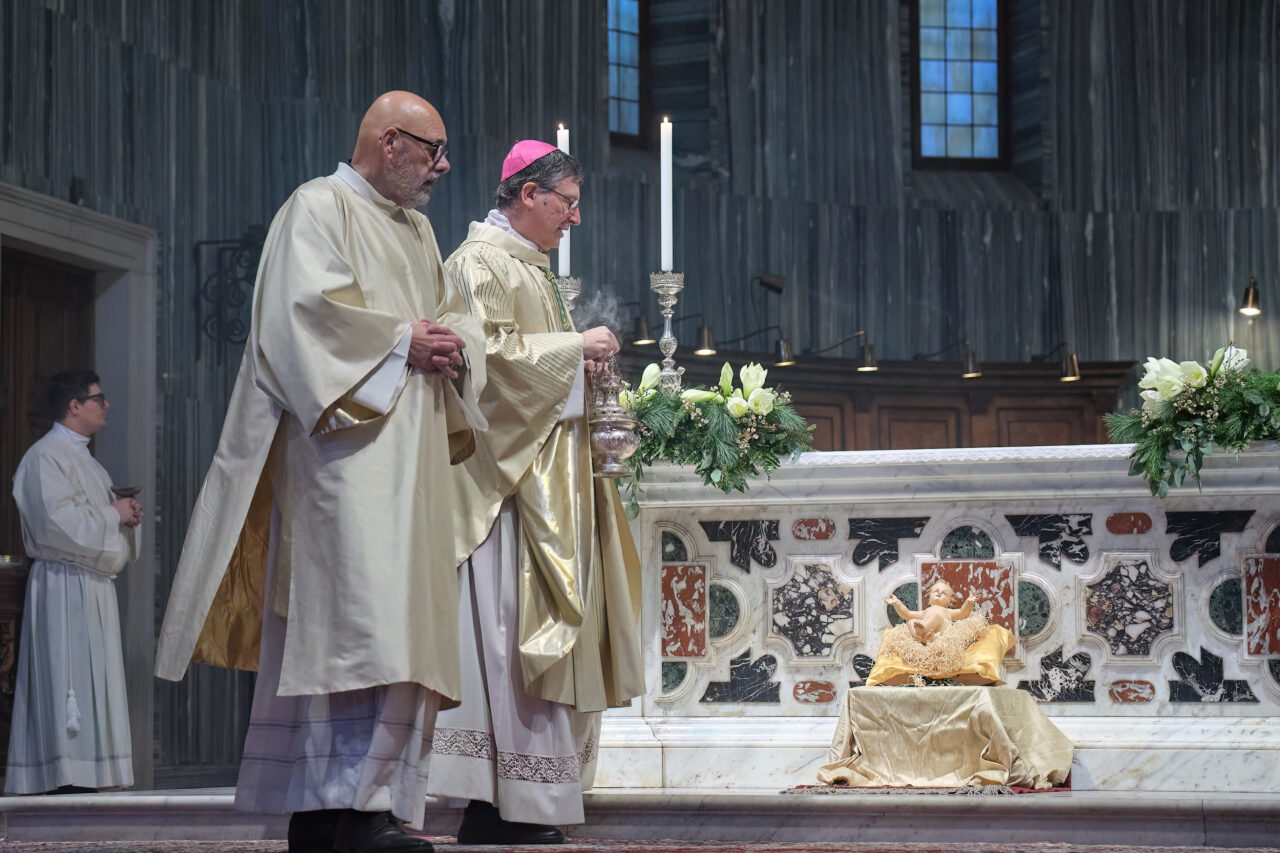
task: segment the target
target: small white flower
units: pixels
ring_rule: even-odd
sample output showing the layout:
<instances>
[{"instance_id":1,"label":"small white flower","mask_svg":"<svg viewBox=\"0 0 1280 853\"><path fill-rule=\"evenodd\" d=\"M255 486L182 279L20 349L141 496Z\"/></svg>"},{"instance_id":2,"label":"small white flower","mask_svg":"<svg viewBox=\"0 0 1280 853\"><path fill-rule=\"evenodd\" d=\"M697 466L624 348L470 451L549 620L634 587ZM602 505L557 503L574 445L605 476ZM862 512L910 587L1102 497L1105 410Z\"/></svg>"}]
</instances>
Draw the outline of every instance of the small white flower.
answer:
<instances>
[{"instance_id":1,"label":"small white flower","mask_svg":"<svg viewBox=\"0 0 1280 853\"><path fill-rule=\"evenodd\" d=\"M1143 377L1138 384L1140 388L1155 390L1158 394L1157 399L1163 401L1171 398L1182 391L1184 381L1182 371L1178 363L1166 358L1149 357L1145 365L1146 371Z\"/></svg>"},{"instance_id":2,"label":"small white flower","mask_svg":"<svg viewBox=\"0 0 1280 853\"><path fill-rule=\"evenodd\" d=\"M726 399L726 406L731 416L735 418L739 418L751 412L751 410L747 400L736 394Z\"/></svg>"},{"instance_id":3,"label":"small white flower","mask_svg":"<svg viewBox=\"0 0 1280 853\"><path fill-rule=\"evenodd\" d=\"M1199 388L1204 386L1208 378L1208 373L1206 369L1196 361L1182 361L1178 366L1182 381L1183 387Z\"/></svg>"},{"instance_id":4,"label":"small white flower","mask_svg":"<svg viewBox=\"0 0 1280 853\"><path fill-rule=\"evenodd\" d=\"M660 379L661 369L659 365L655 363L651 363L644 369L641 380L636 390L638 394L642 394L653 389L657 386Z\"/></svg>"},{"instance_id":5,"label":"small white flower","mask_svg":"<svg viewBox=\"0 0 1280 853\"><path fill-rule=\"evenodd\" d=\"M775 392L764 388L756 388L747 399L748 405L753 412L759 415L766 415L773 409L776 396Z\"/></svg>"},{"instance_id":6,"label":"small white flower","mask_svg":"<svg viewBox=\"0 0 1280 853\"><path fill-rule=\"evenodd\" d=\"M1233 346L1228 346L1225 351L1222 364L1222 369L1235 372L1243 371L1249 362L1247 355L1247 350Z\"/></svg>"},{"instance_id":7,"label":"small white flower","mask_svg":"<svg viewBox=\"0 0 1280 853\"><path fill-rule=\"evenodd\" d=\"M732 391L733 372L729 362L724 362L720 377L719 386L722 396L729 397Z\"/></svg>"},{"instance_id":8,"label":"small white flower","mask_svg":"<svg viewBox=\"0 0 1280 853\"><path fill-rule=\"evenodd\" d=\"M1162 401L1158 392L1154 390L1147 390L1139 393L1143 400L1142 409L1145 413L1153 415L1157 413Z\"/></svg>"}]
</instances>

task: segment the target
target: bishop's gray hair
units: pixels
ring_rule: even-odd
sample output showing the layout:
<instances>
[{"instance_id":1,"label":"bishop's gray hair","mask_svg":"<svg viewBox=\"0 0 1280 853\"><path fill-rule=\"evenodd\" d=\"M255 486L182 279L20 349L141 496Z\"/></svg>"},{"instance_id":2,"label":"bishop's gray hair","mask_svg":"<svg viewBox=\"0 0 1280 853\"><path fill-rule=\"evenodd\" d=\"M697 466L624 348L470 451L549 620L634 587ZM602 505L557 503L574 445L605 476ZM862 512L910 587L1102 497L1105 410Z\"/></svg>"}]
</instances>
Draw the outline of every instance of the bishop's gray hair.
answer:
<instances>
[{"instance_id":1,"label":"bishop's gray hair","mask_svg":"<svg viewBox=\"0 0 1280 853\"><path fill-rule=\"evenodd\" d=\"M582 181L583 170L576 158L557 149L546 154L500 183L495 193L494 204L499 211L505 211L515 204L519 197L521 188L527 183L532 182L544 190L554 190L563 181L570 178Z\"/></svg>"}]
</instances>

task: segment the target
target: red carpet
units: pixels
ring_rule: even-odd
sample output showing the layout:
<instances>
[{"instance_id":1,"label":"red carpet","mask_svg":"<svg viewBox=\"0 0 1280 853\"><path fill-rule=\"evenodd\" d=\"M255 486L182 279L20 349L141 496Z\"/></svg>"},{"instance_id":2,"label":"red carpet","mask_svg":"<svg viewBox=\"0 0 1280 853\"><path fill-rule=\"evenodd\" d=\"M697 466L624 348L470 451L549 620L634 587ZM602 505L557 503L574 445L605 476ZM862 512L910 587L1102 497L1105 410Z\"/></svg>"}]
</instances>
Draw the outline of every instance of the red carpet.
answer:
<instances>
[{"instance_id":1,"label":"red carpet","mask_svg":"<svg viewBox=\"0 0 1280 853\"><path fill-rule=\"evenodd\" d=\"M1280 853L1280 848L1131 847L1127 846L1084 846L1046 843L1013 845L973 844L968 845L819 843L808 844L765 842L600 841L570 839L564 845L511 848L456 845L451 837L430 837L440 853L497 853L509 849L555 853L744 853L903 853ZM0 841L0 853L140 853L286 853L287 846L284 841L254 842L10 842Z\"/></svg>"}]
</instances>

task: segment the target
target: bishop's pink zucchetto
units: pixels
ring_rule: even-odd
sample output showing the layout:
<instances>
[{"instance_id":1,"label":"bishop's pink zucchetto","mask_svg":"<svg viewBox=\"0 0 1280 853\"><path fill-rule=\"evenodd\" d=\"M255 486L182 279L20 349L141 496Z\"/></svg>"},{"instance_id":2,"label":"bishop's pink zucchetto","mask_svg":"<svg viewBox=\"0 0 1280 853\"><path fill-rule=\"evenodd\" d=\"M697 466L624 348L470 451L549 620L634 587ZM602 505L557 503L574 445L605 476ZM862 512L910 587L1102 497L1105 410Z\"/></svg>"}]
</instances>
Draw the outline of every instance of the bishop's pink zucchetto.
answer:
<instances>
[{"instance_id":1,"label":"bishop's pink zucchetto","mask_svg":"<svg viewBox=\"0 0 1280 853\"><path fill-rule=\"evenodd\" d=\"M537 160L558 149L554 145L538 140L520 140L511 148L502 165L501 180L505 180L522 170Z\"/></svg>"}]
</instances>

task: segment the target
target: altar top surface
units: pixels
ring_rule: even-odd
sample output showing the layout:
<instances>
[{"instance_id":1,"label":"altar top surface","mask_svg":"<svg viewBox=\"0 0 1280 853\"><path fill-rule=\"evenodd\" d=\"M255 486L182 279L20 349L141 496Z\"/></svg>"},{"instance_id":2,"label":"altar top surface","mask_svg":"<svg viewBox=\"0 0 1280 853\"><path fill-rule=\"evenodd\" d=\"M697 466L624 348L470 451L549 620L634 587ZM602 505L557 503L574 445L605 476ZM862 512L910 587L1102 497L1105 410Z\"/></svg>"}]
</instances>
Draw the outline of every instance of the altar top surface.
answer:
<instances>
[{"instance_id":1,"label":"altar top surface","mask_svg":"<svg viewBox=\"0 0 1280 853\"><path fill-rule=\"evenodd\" d=\"M889 499L896 501L920 501L1114 495L1151 498L1144 479L1128 475L1131 444L1078 445L821 452L805 453L784 461L770 476L749 480L749 492L726 494L705 485L692 469L663 463L646 470L639 499L641 507L683 505L779 503ZM1220 494L1275 494L1280 492L1280 444L1260 443L1239 454L1217 451L1205 459L1202 489L1191 479L1171 493L1166 503L1176 505L1181 499Z\"/></svg>"}]
</instances>

